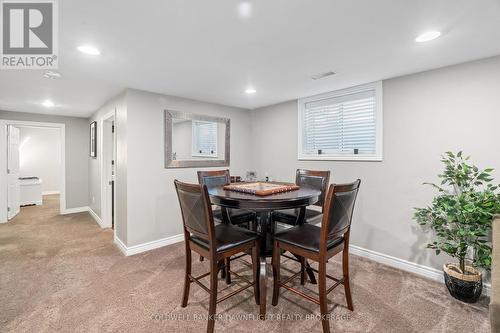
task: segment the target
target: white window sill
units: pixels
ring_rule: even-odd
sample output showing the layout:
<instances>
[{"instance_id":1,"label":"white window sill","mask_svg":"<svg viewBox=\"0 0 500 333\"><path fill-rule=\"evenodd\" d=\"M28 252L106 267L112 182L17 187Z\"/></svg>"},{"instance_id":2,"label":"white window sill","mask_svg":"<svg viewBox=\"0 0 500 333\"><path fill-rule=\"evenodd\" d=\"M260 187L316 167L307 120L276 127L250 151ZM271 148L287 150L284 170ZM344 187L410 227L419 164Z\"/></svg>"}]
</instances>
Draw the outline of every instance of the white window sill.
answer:
<instances>
[{"instance_id":1,"label":"white window sill","mask_svg":"<svg viewBox=\"0 0 500 333\"><path fill-rule=\"evenodd\" d=\"M207 155L192 155L192 157L200 157L209 158L213 158L215 159L219 156Z\"/></svg>"},{"instance_id":2,"label":"white window sill","mask_svg":"<svg viewBox=\"0 0 500 333\"><path fill-rule=\"evenodd\" d=\"M305 155L301 156L298 156L298 160L303 160L308 161L306 160L315 161L313 160L322 161L370 161L379 162L383 161L383 160L382 156L374 155L365 156L343 155L328 155L322 156L316 155L318 156L310 155Z\"/></svg>"}]
</instances>

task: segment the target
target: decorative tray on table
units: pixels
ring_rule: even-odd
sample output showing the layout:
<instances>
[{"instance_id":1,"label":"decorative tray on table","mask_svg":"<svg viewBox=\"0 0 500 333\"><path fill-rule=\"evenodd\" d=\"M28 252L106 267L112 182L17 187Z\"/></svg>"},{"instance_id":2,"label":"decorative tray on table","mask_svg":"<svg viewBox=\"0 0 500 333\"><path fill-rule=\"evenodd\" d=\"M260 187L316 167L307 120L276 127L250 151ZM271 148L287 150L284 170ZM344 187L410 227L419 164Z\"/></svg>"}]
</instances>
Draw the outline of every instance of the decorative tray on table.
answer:
<instances>
[{"instance_id":1,"label":"decorative tray on table","mask_svg":"<svg viewBox=\"0 0 500 333\"><path fill-rule=\"evenodd\" d=\"M262 182L252 182L250 183L241 183L231 184L223 186L223 189L226 190L234 191L252 194L259 196L265 196L278 193L291 191L298 190L299 186L292 184L284 183Z\"/></svg>"}]
</instances>

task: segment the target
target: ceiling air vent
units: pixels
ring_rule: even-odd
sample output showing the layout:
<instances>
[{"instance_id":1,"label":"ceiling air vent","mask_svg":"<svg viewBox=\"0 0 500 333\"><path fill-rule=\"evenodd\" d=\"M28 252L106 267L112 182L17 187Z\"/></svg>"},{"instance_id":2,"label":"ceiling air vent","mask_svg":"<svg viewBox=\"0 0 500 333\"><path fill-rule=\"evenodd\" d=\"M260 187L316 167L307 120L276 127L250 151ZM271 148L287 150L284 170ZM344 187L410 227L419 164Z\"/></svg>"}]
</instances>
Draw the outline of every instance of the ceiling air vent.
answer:
<instances>
[{"instance_id":1,"label":"ceiling air vent","mask_svg":"<svg viewBox=\"0 0 500 333\"><path fill-rule=\"evenodd\" d=\"M314 80L316 80L331 76L336 74L336 73L332 71L327 71L329 72L326 72L318 74L312 76L310 77Z\"/></svg>"}]
</instances>

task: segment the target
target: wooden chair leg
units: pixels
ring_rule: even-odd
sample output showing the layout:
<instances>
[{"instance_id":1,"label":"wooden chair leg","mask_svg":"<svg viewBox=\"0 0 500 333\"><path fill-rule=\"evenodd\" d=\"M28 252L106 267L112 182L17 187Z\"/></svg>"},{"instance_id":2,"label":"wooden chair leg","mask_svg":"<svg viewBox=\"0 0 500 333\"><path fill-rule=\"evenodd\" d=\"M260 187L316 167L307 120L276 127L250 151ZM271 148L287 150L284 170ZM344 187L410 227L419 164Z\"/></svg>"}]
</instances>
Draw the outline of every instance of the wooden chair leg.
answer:
<instances>
[{"instance_id":1,"label":"wooden chair leg","mask_svg":"<svg viewBox=\"0 0 500 333\"><path fill-rule=\"evenodd\" d=\"M210 296L209 311L208 315L209 315L208 321L207 332L212 333L214 332L215 322L215 317L217 300L218 274L218 264L216 260L211 260L210 281Z\"/></svg>"},{"instance_id":2,"label":"wooden chair leg","mask_svg":"<svg viewBox=\"0 0 500 333\"><path fill-rule=\"evenodd\" d=\"M230 258L226 258L225 261L225 276L226 284L230 285L231 284L230 267L230 262L231 262Z\"/></svg>"},{"instance_id":3,"label":"wooden chair leg","mask_svg":"<svg viewBox=\"0 0 500 333\"><path fill-rule=\"evenodd\" d=\"M253 274L254 290L254 294L255 300L257 305L259 305L259 256L258 258L259 252L259 244L258 239L255 243L254 247L252 249L252 264Z\"/></svg>"},{"instance_id":4,"label":"wooden chair leg","mask_svg":"<svg viewBox=\"0 0 500 333\"><path fill-rule=\"evenodd\" d=\"M348 309L352 311L354 310L353 307L351 292L350 288L349 271L349 259L348 246L346 246L343 251L342 264L343 271L344 287L347 305Z\"/></svg>"},{"instance_id":5,"label":"wooden chair leg","mask_svg":"<svg viewBox=\"0 0 500 333\"><path fill-rule=\"evenodd\" d=\"M306 278L306 274L305 263L306 262L304 257L301 257L300 264L301 262L301 282L300 280L301 285L305 285Z\"/></svg>"},{"instance_id":6,"label":"wooden chair leg","mask_svg":"<svg viewBox=\"0 0 500 333\"><path fill-rule=\"evenodd\" d=\"M188 301L189 294L191 279L190 281L189 275L191 274L192 258L191 249L187 246L186 245L185 266L185 275L184 286L182 302L181 306L186 308Z\"/></svg>"},{"instance_id":7,"label":"wooden chair leg","mask_svg":"<svg viewBox=\"0 0 500 333\"><path fill-rule=\"evenodd\" d=\"M281 255L279 247L277 241L274 241L273 246L272 269L273 267L273 294L272 305L275 306L278 304L279 296L279 292L280 286L279 288L280 278L280 259Z\"/></svg>"},{"instance_id":8,"label":"wooden chair leg","mask_svg":"<svg viewBox=\"0 0 500 333\"><path fill-rule=\"evenodd\" d=\"M321 318L323 333L330 333L330 329L329 322L327 315L328 314L327 305L326 282L326 260L320 260L319 265L318 283L319 289L319 294Z\"/></svg>"}]
</instances>

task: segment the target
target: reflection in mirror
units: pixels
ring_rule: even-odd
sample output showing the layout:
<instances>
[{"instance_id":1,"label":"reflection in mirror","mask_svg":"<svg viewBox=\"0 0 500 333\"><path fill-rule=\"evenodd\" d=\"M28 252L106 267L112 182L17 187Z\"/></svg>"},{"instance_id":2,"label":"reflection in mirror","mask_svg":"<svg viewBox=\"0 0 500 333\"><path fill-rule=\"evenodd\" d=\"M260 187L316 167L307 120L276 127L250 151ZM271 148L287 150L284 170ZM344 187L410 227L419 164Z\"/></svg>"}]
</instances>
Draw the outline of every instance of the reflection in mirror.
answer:
<instances>
[{"instance_id":1,"label":"reflection in mirror","mask_svg":"<svg viewBox=\"0 0 500 333\"><path fill-rule=\"evenodd\" d=\"M222 123L195 120L173 119L172 122L172 160L193 160L216 159L224 159L225 149L224 145L226 126Z\"/></svg>"},{"instance_id":2,"label":"reflection in mirror","mask_svg":"<svg viewBox=\"0 0 500 333\"><path fill-rule=\"evenodd\" d=\"M165 110L165 148L166 168L192 167L215 166L229 166L229 119L212 117L181 112Z\"/></svg>"}]
</instances>

